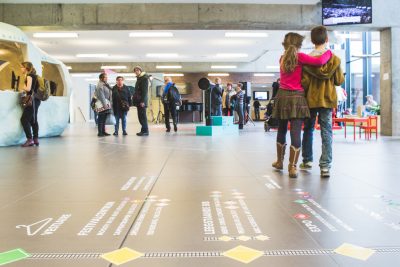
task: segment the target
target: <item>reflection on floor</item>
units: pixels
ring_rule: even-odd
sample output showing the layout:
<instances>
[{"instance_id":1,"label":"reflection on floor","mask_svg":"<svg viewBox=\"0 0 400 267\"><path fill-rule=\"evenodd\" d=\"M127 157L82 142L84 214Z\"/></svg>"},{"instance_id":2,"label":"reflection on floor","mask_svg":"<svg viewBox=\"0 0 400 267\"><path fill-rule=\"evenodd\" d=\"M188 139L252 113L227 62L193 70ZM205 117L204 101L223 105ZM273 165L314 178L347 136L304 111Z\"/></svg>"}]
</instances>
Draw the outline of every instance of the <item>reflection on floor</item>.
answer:
<instances>
[{"instance_id":1,"label":"reflection on floor","mask_svg":"<svg viewBox=\"0 0 400 267\"><path fill-rule=\"evenodd\" d=\"M153 126L149 137L135 137L136 125L129 125L128 136L97 138L95 127L87 125L72 125L61 138L42 139L40 147L25 148L13 147L0 149L0 207L1 211L0 234L0 265L10 263L10 266L114 266L120 264L124 266L242 266L246 263L255 266L397 266L400 261L400 200L399 185L400 139L382 137L377 141L353 140L335 132L334 141L334 162L331 179L320 179L318 161L321 150L318 132L315 136L315 159L312 171L302 171L297 179L289 179L287 171L277 172L270 166L275 157L275 132L265 133L260 122L255 127L247 125L241 135L214 138L194 136L194 125L182 125L178 133L165 133L162 126Z\"/></svg>"}]
</instances>

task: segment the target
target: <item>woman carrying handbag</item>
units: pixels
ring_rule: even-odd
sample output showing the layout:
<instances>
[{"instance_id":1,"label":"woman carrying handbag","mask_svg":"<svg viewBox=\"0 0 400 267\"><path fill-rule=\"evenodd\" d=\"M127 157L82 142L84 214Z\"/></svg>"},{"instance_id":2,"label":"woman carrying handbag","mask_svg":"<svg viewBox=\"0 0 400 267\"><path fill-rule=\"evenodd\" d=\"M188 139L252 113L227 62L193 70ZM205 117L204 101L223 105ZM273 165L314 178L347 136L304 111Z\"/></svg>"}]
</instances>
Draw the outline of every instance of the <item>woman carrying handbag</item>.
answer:
<instances>
[{"instance_id":1,"label":"woman carrying handbag","mask_svg":"<svg viewBox=\"0 0 400 267\"><path fill-rule=\"evenodd\" d=\"M31 62L23 62L21 65L21 70L24 76L25 76L24 87L23 89L25 94L21 102L23 108L23 112L20 120L24 130L27 140L21 147L39 146L39 126L37 118L38 111L41 101L35 97L35 93L37 93L38 85L36 71ZM33 131L33 136L31 135Z\"/></svg>"},{"instance_id":2,"label":"woman carrying handbag","mask_svg":"<svg viewBox=\"0 0 400 267\"><path fill-rule=\"evenodd\" d=\"M108 78L106 73L101 73L99 76L99 81L96 87L95 91L95 95L97 99L97 101L95 105L96 107L96 111L98 114L98 136L101 137L107 136L111 135L109 134L105 131L106 120L109 113L111 113L111 91L110 87L107 83L107 78Z\"/></svg>"}]
</instances>

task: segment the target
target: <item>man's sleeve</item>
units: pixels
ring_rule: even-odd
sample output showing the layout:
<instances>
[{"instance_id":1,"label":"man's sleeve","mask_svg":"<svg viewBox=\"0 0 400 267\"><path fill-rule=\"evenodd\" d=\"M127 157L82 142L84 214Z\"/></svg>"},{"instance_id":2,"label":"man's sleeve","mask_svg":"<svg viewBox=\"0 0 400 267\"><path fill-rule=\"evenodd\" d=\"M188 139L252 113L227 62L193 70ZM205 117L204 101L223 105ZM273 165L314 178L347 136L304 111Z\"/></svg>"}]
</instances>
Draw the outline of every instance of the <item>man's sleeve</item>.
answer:
<instances>
[{"instance_id":1,"label":"man's sleeve","mask_svg":"<svg viewBox=\"0 0 400 267\"><path fill-rule=\"evenodd\" d=\"M304 67L303 70L301 83L306 94L307 94L307 92L311 82L311 78L309 73L304 70Z\"/></svg>"}]
</instances>

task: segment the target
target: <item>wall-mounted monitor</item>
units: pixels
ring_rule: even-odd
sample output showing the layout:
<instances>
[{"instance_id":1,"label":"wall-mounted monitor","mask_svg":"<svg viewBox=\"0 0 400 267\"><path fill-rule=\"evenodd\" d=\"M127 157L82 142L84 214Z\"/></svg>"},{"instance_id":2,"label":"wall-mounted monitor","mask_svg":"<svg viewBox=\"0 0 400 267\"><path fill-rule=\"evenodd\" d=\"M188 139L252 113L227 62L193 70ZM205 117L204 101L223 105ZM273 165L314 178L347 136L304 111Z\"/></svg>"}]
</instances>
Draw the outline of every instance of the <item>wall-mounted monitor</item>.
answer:
<instances>
[{"instance_id":1,"label":"wall-mounted monitor","mask_svg":"<svg viewBox=\"0 0 400 267\"><path fill-rule=\"evenodd\" d=\"M265 100L269 100L269 92L267 91L254 91L253 94L253 99L255 100L259 100L263 101Z\"/></svg>"},{"instance_id":2,"label":"wall-mounted monitor","mask_svg":"<svg viewBox=\"0 0 400 267\"><path fill-rule=\"evenodd\" d=\"M357 24L368 24L372 23L372 0L322 0L322 21L323 25L329 26L334 25Z\"/></svg>"}]
</instances>

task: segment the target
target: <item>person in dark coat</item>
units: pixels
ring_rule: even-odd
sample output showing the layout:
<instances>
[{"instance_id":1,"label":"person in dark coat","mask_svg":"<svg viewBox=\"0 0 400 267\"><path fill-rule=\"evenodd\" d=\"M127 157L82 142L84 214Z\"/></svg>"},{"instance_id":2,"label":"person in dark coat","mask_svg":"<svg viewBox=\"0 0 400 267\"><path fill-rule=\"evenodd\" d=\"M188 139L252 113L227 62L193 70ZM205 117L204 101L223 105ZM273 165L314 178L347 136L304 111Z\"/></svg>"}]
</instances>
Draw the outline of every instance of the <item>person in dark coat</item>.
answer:
<instances>
[{"instance_id":1,"label":"person in dark coat","mask_svg":"<svg viewBox=\"0 0 400 267\"><path fill-rule=\"evenodd\" d=\"M141 131L135 135L140 136L148 136L149 133L146 110L148 101L149 76L144 72L140 66L135 66L134 71L135 75L136 73L137 79L135 86L135 92L133 98L134 103L137 107L138 113L138 118L141 125Z\"/></svg>"},{"instance_id":2,"label":"person in dark coat","mask_svg":"<svg viewBox=\"0 0 400 267\"><path fill-rule=\"evenodd\" d=\"M125 136L127 135L126 128L126 120L127 114L132 103L131 99L131 95L129 89L124 83L124 79L121 75L116 78L116 84L113 88L112 96L113 104L113 110L116 121L115 127L114 136L118 136L119 129L119 125L120 119L122 122L122 127L123 135Z\"/></svg>"},{"instance_id":3,"label":"person in dark coat","mask_svg":"<svg viewBox=\"0 0 400 267\"><path fill-rule=\"evenodd\" d=\"M221 78L217 77L215 80L215 86L212 88L211 93L211 101L212 115L215 116L222 116L222 96L223 92L222 85L221 86L222 81Z\"/></svg>"},{"instance_id":4,"label":"person in dark coat","mask_svg":"<svg viewBox=\"0 0 400 267\"><path fill-rule=\"evenodd\" d=\"M178 105L177 103L177 99L174 98L173 89L177 92L177 88L173 82L171 77L164 77L165 86L164 89L162 96L163 101L165 118L166 132L170 132L171 129L170 124L170 114L171 114L173 122L174 129L174 133L178 131L177 126L177 109Z\"/></svg>"}]
</instances>

